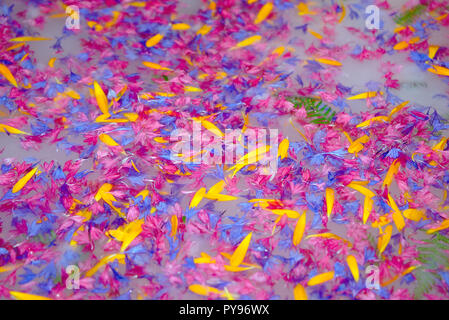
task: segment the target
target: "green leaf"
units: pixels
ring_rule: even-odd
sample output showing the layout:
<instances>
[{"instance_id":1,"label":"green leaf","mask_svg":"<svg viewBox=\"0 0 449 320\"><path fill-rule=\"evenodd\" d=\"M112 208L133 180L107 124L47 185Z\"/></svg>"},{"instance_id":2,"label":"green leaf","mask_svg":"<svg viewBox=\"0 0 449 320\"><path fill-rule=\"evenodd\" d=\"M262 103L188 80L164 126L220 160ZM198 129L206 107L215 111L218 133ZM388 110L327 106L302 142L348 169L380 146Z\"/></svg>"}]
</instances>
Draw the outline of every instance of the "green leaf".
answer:
<instances>
[{"instance_id":1,"label":"green leaf","mask_svg":"<svg viewBox=\"0 0 449 320\"><path fill-rule=\"evenodd\" d=\"M423 267L434 270L441 266L449 267L449 259L447 258L449 249L449 239L437 232L431 239L426 239L422 241L428 243L428 246L416 247L419 253L418 260L423 263Z\"/></svg>"},{"instance_id":2,"label":"green leaf","mask_svg":"<svg viewBox=\"0 0 449 320\"><path fill-rule=\"evenodd\" d=\"M323 101L319 99L308 97L287 97L286 100L294 104L294 107L298 109L303 108L306 110L307 118L309 118L311 123L322 124L327 124L331 122L336 114L336 112L332 110L329 106L325 105Z\"/></svg>"},{"instance_id":3,"label":"green leaf","mask_svg":"<svg viewBox=\"0 0 449 320\"><path fill-rule=\"evenodd\" d=\"M413 273L415 277L417 282L414 291L415 299L421 299L425 293L429 293L434 285L434 284L438 277L435 273L431 272L429 272L422 268L420 268Z\"/></svg>"},{"instance_id":4,"label":"green leaf","mask_svg":"<svg viewBox=\"0 0 449 320\"><path fill-rule=\"evenodd\" d=\"M435 241L443 242L449 245L449 238L446 237L442 235L438 232L435 235Z\"/></svg>"},{"instance_id":5,"label":"green leaf","mask_svg":"<svg viewBox=\"0 0 449 320\"><path fill-rule=\"evenodd\" d=\"M426 11L427 6L420 4L406 11L393 19L397 24L404 26L408 25L413 24L418 17Z\"/></svg>"},{"instance_id":6,"label":"green leaf","mask_svg":"<svg viewBox=\"0 0 449 320\"><path fill-rule=\"evenodd\" d=\"M368 233L367 236L367 240L369 241L372 248L376 248L377 246L376 241L377 241L374 235L370 233Z\"/></svg>"}]
</instances>

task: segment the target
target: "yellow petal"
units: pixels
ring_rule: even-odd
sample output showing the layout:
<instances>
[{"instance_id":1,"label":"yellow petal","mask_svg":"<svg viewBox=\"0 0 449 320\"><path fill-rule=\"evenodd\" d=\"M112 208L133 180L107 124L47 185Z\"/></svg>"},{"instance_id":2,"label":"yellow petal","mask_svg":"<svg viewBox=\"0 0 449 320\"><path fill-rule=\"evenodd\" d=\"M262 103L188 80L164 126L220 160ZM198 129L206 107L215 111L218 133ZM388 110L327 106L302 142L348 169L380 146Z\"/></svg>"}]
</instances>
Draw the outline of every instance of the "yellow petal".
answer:
<instances>
[{"instance_id":1,"label":"yellow petal","mask_svg":"<svg viewBox=\"0 0 449 320\"><path fill-rule=\"evenodd\" d=\"M323 37L322 35L309 28L306 30L312 35L321 40Z\"/></svg>"},{"instance_id":2,"label":"yellow petal","mask_svg":"<svg viewBox=\"0 0 449 320\"><path fill-rule=\"evenodd\" d=\"M347 100L353 100L364 99L371 98L377 96L378 93L376 92L367 92L363 93L347 98Z\"/></svg>"},{"instance_id":3,"label":"yellow petal","mask_svg":"<svg viewBox=\"0 0 449 320\"><path fill-rule=\"evenodd\" d=\"M144 93L140 95L140 99L141 98L145 100L149 100L153 98L154 98L151 94L145 93Z\"/></svg>"},{"instance_id":4,"label":"yellow petal","mask_svg":"<svg viewBox=\"0 0 449 320\"><path fill-rule=\"evenodd\" d=\"M203 25L197 32L197 34L200 34L204 36L205 35L211 31L212 27L207 25Z\"/></svg>"},{"instance_id":5,"label":"yellow petal","mask_svg":"<svg viewBox=\"0 0 449 320\"><path fill-rule=\"evenodd\" d=\"M48 65L49 67L53 68L54 66L55 60L56 62L56 57L53 57L49 60Z\"/></svg>"},{"instance_id":6,"label":"yellow petal","mask_svg":"<svg viewBox=\"0 0 449 320\"><path fill-rule=\"evenodd\" d=\"M414 34L415 30L412 26L398 26L400 27L396 27L393 31L394 33L398 33L404 30L409 29L411 30Z\"/></svg>"},{"instance_id":7,"label":"yellow petal","mask_svg":"<svg viewBox=\"0 0 449 320\"><path fill-rule=\"evenodd\" d=\"M394 211L400 211L397 205L394 200L388 192L388 197L389 203L391 207Z\"/></svg>"},{"instance_id":8,"label":"yellow petal","mask_svg":"<svg viewBox=\"0 0 449 320\"><path fill-rule=\"evenodd\" d=\"M19 192L34 175L38 169L37 167L30 171L24 176L13 186L12 191L14 193L15 193Z\"/></svg>"},{"instance_id":9,"label":"yellow petal","mask_svg":"<svg viewBox=\"0 0 449 320\"><path fill-rule=\"evenodd\" d=\"M411 209L407 209L403 211L403 214L407 219L415 221L419 221L422 219L427 219L425 214L425 210Z\"/></svg>"},{"instance_id":10,"label":"yellow petal","mask_svg":"<svg viewBox=\"0 0 449 320\"><path fill-rule=\"evenodd\" d=\"M165 143L169 142L169 141L162 137L157 137L153 138L153 140L159 143Z\"/></svg>"},{"instance_id":11,"label":"yellow petal","mask_svg":"<svg viewBox=\"0 0 449 320\"><path fill-rule=\"evenodd\" d=\"M440 141L433 147L432 146L432 150L436 151L440 150L438 151L445 150L443 149L447 146L446 145L448 138L446 137L442 137Z\"/></svg>"},{"instance_id":12,"label":"yellow petal","mask_svg":"<svg viewBox=\"0 0 449 320\"><path fill-rule=\"evenodd\" d=\"M286 209L270 209L271 212L278 215L282 215L281 216L285 214L289 218L296 219L300 217L300 213L294 210Z\"/></svg>"},{"instance_id":13,"label":"yellow petal","mask_svg":"<svg viewBox=\"0 0 449 320\"><path fill-rule=\"evenodd\" d=\"M334 275L334 271L330 271L332 272L328 272L320 274L319 274L313 277L309 280L307 285L309 286L313 286L321 284L330 280L333 279Z\"/></svg>"},{"instance_id":14,"label":"yellow petal","mask_svg":"<svg viewBox=\"0 0 449 320\"><path fill-rule=\"evenodd\" d=\"M379 122L383 121L385 122L389 120L389 117L383 116L378 116L367 120L361 123L356 126L358 128L366 127L370 125L371 125L371 123L375 121Z\"/></svg>"},{"instance_id":15,"label":"yellow petal","mask_svg":"<svg viewBox=\"0 0 449 320\"><path fill-rule=\"evenodd\" d=\"M31 294L20 292L14 291L10 291L11 296L18 300L52 300L52 299L47 297Z\"/></svg>"},{"instance_id":16,"label":"yellow petal","mask_svg":"<svg viewBox=\"0 0 449 320\"><path fill-rule=\"evenodd\" d=\"M172 97L176 95L174 93L158 92L153 93L156 95L167 97ZM154 110L153 108L152 110Z\"/></svg>"},{"instance_id":17,"label":"yellow petal","mask_svg":"<svg viewBox=\"0 0 449 320\"><path fill-rule=\"evenodd\" d=\"M223 295L223 292L220 290L209 286L205 286L198 284L194 284L189 286L189 290L195 293L203 296L207 296L213 293L221 295Z\"/></svg>"},{"instance_id":18,"label":"yellow petal","mask_svg":"<svg viewBox=\"0 0 449 320\"><path fill-rule=\"evenodd\" d=\"M132 159L131 162L131 163L136 172L140 173L140 172L134 163Z\"/></svg>"},{"instance_id":19,"label":"yellow petal","mask_svg":"<svg viewBox=\"0 0 449 320\"><path fill-rule=\"evenodd\" d=\"M279 47L278 47L272 51L272 54L277 54L278 56L283 55L281 54L285 51L285 47L281 46Z\"/></svg>"},{"instance_id":20,"label":"yellow petal","mask_svg":"<svg viewBox=\"0 0 449 320\"><path fill-rule=\"evenodd\" d=\"M25 43L17 43L19 44L15 44L5 49L4 51L10 51L21 47L25 45Z\"/></svg>"},{"instance_id":21,"label":"yellow petal","mask_svg":"<svg viewBox=\"0 0 449 320\"><path fill-rule=\"evenodd\" d=\"M113 11L112 13L113 15L112 20L108 21L105 25L106 28L109 28L115 25L116 25L118 18L120 14L120 12L118 11Z\"/></svg>"},{"instance_id":22,"label":"yellow petal","mask_svg":"<svg viewBox=\"0 0 449 320\"><path fill-rule=\"evenodd\" d=\"M429 53L428 55L430 59L432 59L435 57L437 50L438 52L439 46L434 45L430 45L429 48Z\"/></svg>"},{"instance_id":23,"label":"yellow petal","mask_svg":"<svg viewBox=\"0 0 449 320\"><path fill-rule=\"evenodd\" d=\"M403 276L411 272L417 268L419 266L412 266L408 268L404 271L403 271L401 275Z\"/></svg>"},{"instance_id":24,"label":"yellow petal","mask_svg":"<svg viewBox=\"0 0 449 320\"><path fill-rule=\"evenodd\" d=\"M145 7L146 3L146 1L135 1L128 4L131 6L140 7Z\"/></svg>"},{"instance_id":25,"label":"yellow petal","mask_svg":"<svg viewBox=\"0 0 449 320\"><path fill-rule=\"evenodd\" d=\"M234 48L239 48L251 45L260 41L263 38L259 35L255 35L250 37L249 37L239 42Z\"/></svg>"},{"instance_id":26,"label":"yellow petal","mask_svg":"<svg viewBox=\"0 0 449 320\"><path fill-rule=\"evenodd\" d=\"M268 17L271 12L273 8L273 4L271 2L267 2L260 10L257 15L256 19L254 20L254 24L258 24L262 22Z\"/></svg>"},{"instance_id":27,"label":"yellow petal","mask_svg":"<svg viewBox=\"0 0 449 320\"><path fill-rule=\"evenodd\" d=\"M355 141L356 142L363 143L367 143L369 140L370 139L369 136L365 135L362 136Z\"/></svg>"},{"instance_id":28,"label":"yellow petal","mask_svg":"<svg viewBox=\"0 0 449 320\"><path fill-rule=\"evenodd\" d=\"M314 11L310 11L307 4L303 2L302 2L297 6L298 10L298 15L314 15L317 13Z\"/></svg>"},{"instance_id":29,"label":"yellow petal","mask_svg":"<svg viewBox=\"0 0 449 320\"><path fill-rule=\"evenodd\" d=\"M24 36L23 37L19 37L13 38L8 41L13 42L21 42L36 41L53 40L50 38L40 37L36 37Z\"/></svg>"},{"instance_id":30,"label":"yellow petal","mask_svg":"<svg viewBox=\"0 0 449 320\"><path fill-rule=\"evenodd\" d=\"M398 43L393 47L394 49L395 50L401 50L405 49L410 45L407 42L403 41L402 41Z\"/></svg>"},{"instance_id":31,"label":"yellow petal","mask_svg":"<svg viewBox=\"0 0 449 320\"><path fill-rule=\"evenodd\" d=\"M103 195L111 190L112 190L112 184L106 183L104 183L99 189L96 194L95 196L95 200L99 202Z\"/></svg>"},{"instance_id":32,"label":"yellow petal","mask_svg":"<svg viewBox=\"0 0 449 320\"><path fill-rule=\"evenodd\" d=\"M234 267L238 266L242 263L244 259L250 243L252 235L251 231L242 241L236 249L232 255L230 259L230 265Z\"/></svg>"},{"instance_id":33,"label":"yellow petal","mask_svg":"<svg viewBox=\"0 0 449 320\"><path fill-rule=\"evenodd\" d=\"M6 65L0 63L0 74L2 74L13 86L18 87L16 80L12 74L9 69Z\"/></svg>"},{"instance_id":34,"label":"yellow petal","mask_svg":"<svg viewBox=\"0 0 449 320\"><path fill-rule=\"evenodd\" d=\"M260 159L259 157L264 154L268 152L270 150L270 146L268 145L266 145L253 150L242 157L237 161L237 165L238 164L248 163L250 158L256 158L256 161Z\"/></svg>"},{"instance_id":35,"label":"yellow petal","mask_svg":"<svg viewBox=\"0 0 449 320\"><path fill-rule=\"evenodd\" d=\"M305 230L306 222L306 211L304 211L298 220L293 234L293 245L296 246L301 242Z\"/></svg>"},{"instance_id":36,"label":"yellow petal","mask_svg":"<svg viewBox=\"0 0 449 320\"><path fill-rule=\"evenodd\" d=\"M349 247L351 244L349 241L334 234L333 233L325 232L326 233L314 234L310 235L305 238L307 239L311 238L320 237L329 239L333 239L340 240L348 244Z\"/></svg>"},{"instance_id":37,"label":"yellow petal","mask_svg":"<svg viewBox=\"0 0 449 320\"><path fill-rule=\"evenodd\" d=\"M347 259L347 263L355 281L358 282L359 280L359 270L357 262L354 256L350 255L348 255L346 261Z\"/></svg>"},{"instance_id":38,"label":"yellow petal","mask_svg":"<svg viewBox=\"0 0 449 320\"><path fill-rule=\"evenodd\" d=\"M301 15L307 14L309 11L307 4L303 2L300 2L298 6L297 5L298 10L298 14Z\"/></svg>"},{"instance_id":39,"label":"yellow petal","mask_svg":"<svg viewBox=\"0 0 449 320\"><path fill-rule=\"evenodd\" d=\"M75 91L71 89L69 89L65 91L64 94L72 98L77 100L81 99L81 96Z\"/></svg>"},{"instance_id":40,"label":"yellow petal","mask_svg":"<svg viewBox=\"0 0 449 320\"><path fill-rule=\"evenodd\" d=\"M279 215L277 219L274 221L274 225L273 226L271 235L274 235L276 227L279 222L283 217L283 215Z\"/></svg>"},{"instance_id":41,"label":"yellow petal","mask_svg":"<svg viewBox=\"0 0 449 320\"><path fill-rule=\"evenodd\" d=\"M143 218L139 220L136 220L129 223L128 228L129 228L127 234L124 239L121 247L120 252L124 252L127 248L132 242L142 231Z\"/></svg>"},{"instance_id":42,"label":"yellow petal","mask_svg":"<svg viewBox=\"0 0 449 320\"><path fill-rule=\"evenodd\" d=\"M398 172L400 166L400 162L396 159L391 165L388 170L382 185L382 189L385 186L390 186L391 182L392 183L394 175Z\"/></svg>"},{"instance_id":43,"label":"yellow petal","mask_svg":"<svg viewBox=\"0 0 449 320\"><path fill-rule=\"evenodd\" d=\"M340 4L342 11L341 15L338 22L341 23L345 17L346 15L346 9L342 2L340 2Z\"/></svg>"},{"instance_id":44,"label":"yellow petal","mask_svg":"<svg viewBox=\"0 0 449 320\"><path fill-rule=\"evenodd\" d=\"M123 218L126 218L124 214L123 214L119 208L115 207L112 203L112 201L117 202L117 201L113 195L109 193L104 193L103 195L102 193L102 198L110 207L116 211L119 216Z\"/></svg>"},{"instance_id":45,"label":"yellow petal","mask_svg":"<svg viewBox=\"0 0 449 320\"><path fill-rule=\"evenodd\" d=\"M394 114L398 112L403 108L410 102L408 101L406 101L393 108L388 117L390 120L391 118Z\"/></svg>"},{"instance_id":46,"label":"yellow petal","mask_svg":"<svg viewBox=\"0 0 449 320\"><path fill-rule=\"evenodd\" d=\"M413 38L409 40L409 44L412 44L417 43L420 39L420 37L413 37Z\"/></svg>"},{"instance_id":47,"label":"yellow petal","mask_svg":"<svg viewBox=\"0 0 449 320\"><path fill-rule=\"evenodd\" d=\"M103 114L102 112L102 114L98 116L95 120L97 122L111 122L111 121L112 120L112 122L114 122L118 119L112 119L108 119L110 116L110 114Z\"/></svg>"},{"instance_id":48,"label":"yellow petal","mask_svg":"<svg viewBox=\"0 0 449 320\"><path fill-rule=\"evenodd\" d=\"M209 200L224 201L231 201L239 199L238 197L228 195L218 194L208 193L204 195L204 198L211 199Z\"/></svg>"},{"instance_id":49,"label":"yellow petal","mask_svg":"<svg viewBox=\"0 0 449 320\"><path fill-rule=\"evenodd\" d=\"M121 230L124 228L120 227L118 229L114 230L110 230L105 233L108 236L110 236L117 240L122 242L125 238L127 234L123 231Z\"/></svg>"},{"instance_id":50,"label":"yellow petal","mask_svg":"<svg viewBox=\"0 0 449 320\"><path fill-rule=\"evenodd\" d=\"M240 272L250 270L255 268L253 267L246 267L236 266L224 265L225 270L232 272Z\"/></svg>"},{"instance_id":51,"label":"yellow petal","mask_svg":"<svg viewBox=\"0 0 449 320\"><path fill-rule=\"evenodd\" d=\"M12 134L21 134L30 135L30 134L23 131L17 129L13 127L8 125L0 124L0 132L6 132L6 131Z\"/></svg>"},{"instance_id":52,"label":"yellow petal","mask_svg":"<svg viewBox=\"0 0 449 320\"><path fill-rule=\"evenodd\" d=\"M267 205L271 203L275 204L275 203L279 201L280 200L274 199L266 199L254 198L256 199L252 199L248 200L249 203L253 203L257 202L266 203Z\"/></svg>"},{"instance_id":53,"label":"yellow petal","mask_svg":"<svg viewBox=\"0 0 449 320\"><path fill-rule=\"evenodd\" d=\"M367 221L371 213L373 206L374 203L371 197L366 196L364 202L363 220L364 225Z\"/></svg>"},{"instance_id":54,"label":"yellow petal","mask_svg":"<svg viewBox=\"0 0 449 320\"><path fill-rule=\"evenodd\" d=\"M449 76L449 69L447 68L436 65L433 65L433 67L434 69L429 68L428 71L429 71L436 74L445 76Z\"/></svg>"},{"instance_id":55,"label":"yellow petal","mask_svg":"<svg viewBox=\"0 0 449 320\"><path fill-rule=\"evenodd\" d=\"M232 255L228 253L222 252L220 252L220 254L229 260L230 259Z\"/></svg>"},{"instance_id":56,"label":"yellow petal","mask_svg":"<svg viewBox=\"0 0 449 320\"><path fill-rule=\"evenodd\" d=\"M1 266L0 269L0 273L7 272L13 270L22 266L24 264L17 264L15 265L11 265Z\"/></svg>"},{"instance_id":57,"label":"yellow petal","mask_svg":"<svg viewBox=\"0 0 449 320\"><path fill-rule=\"evenodd\" d=\"M366 188L361 185L354 182L352 182L347 186L349 187L360 192L360 193L369 198L376 196L376 194L372 191L367 188Z\"/></svg>"},{"instance_id":58,"label":"yellow petal","mask_svg":"<svg viewBox=\"0 0 449 320\"><path fill-rule=\"evenodd\" d=\"M261 269L261 267L255 264L247 263L243 262L239 265L244 266L246 266L254 268L258 268ZM222 252L219 253L227 259L230 260L232 255L228 253ZM230 267L232 266L227 266Z\"/></svg>"},{"instance_id":59,"label":"yellow petal","mask_svg":"<svg viewBox=\"0 0 449 320\"><path fill-rule=\"evenodd\" d=\"M308 300L307 294L305 289L301 284L297 284L294 289L293 294L294 292L294 299L297 300Z\"/></svg>"},{"instance_id":60,"label":"yellow petal","mask_svg":"<svg viewBox=\"0 0 449 320\"><path fill-rule=\"evenodd\" d=\"M185 23L175 23L177 24L173 24L172 27L173 30L186 30L190 29L190 25L189 25Z\"/></svg>"},{"instance_id":61,"label":"yellow petal","mask_svg":"<svg viewBox=\"0 0 449 320\"><path fill-rule=\"evenodd\" d=\"M119 144L113 139L108 135L103 133L99 135L99 139L104 143L109 146L119 146Z\"/></svg>"},{"instance_id":62,"label":"yellow petal","mask_svg":"<svg viewBox=\"0 0 449 320\"><path fill-rule=\"evenodd\" d=\"M178 218L174 213L171 218L171 229L170 237L172 237L176 236L176 232L178 232Z\"/></svg>"},{"instance_id":63,"label":"yellow petal","mask_svg":"<svg viewBox=\"0 0 449 320\"><path fill-rule=\"evenodd\" d=\"M145 200L145 199L149 194L149 190L145 190L147 189L143 190L136 195L136 198L140 196L142 196L143 200Z\"/></svg>"},{"instance_id":64,"label":"yellow petal","mask_svg":"<svg viewBox=\"0 0 449 320\"><path fill-rule=\"evenodd\" d=\"M325 64L330 65L337 66L341 66L342 64L338 61L330 59L322 58L315 58L315 61Z\"/></svg>"},{"instance_id":65,"label":"yellow petal","mask_svg":"<svg viewBox=\"0 0 449 320\"><path fill-rule=\"evenodd\" d=\"M200 88L191 86L185 86L184 89L184 91L189 92L201 92L204 91Z\"/></svg>"},{"instance_id":66,"label":"yellow petal","mask_svg":"<svg viewBox=\"0 0 449 320\"><path fill-rule=\"evenodd\" d=\"M197 206L198 206L199 202L200 203L204 196L206 192L206 189L203 187L196 192L191 201L190 204L189 208L193 208Z\"/></svg>"},{"instance_id":67,"label":"yellow petal","mask_svg":"<svg viewBox=\"0 0 449 320\"><path fill-rule=\"evenodd\" d=\"M447 219L442 222L441 222L440 226L437 227L432 229L428 229L427 232L429 234L442 230L449 228L449 219Z\"/></svg>"},{"instance_id":68,"label":"yellow petal","mask_svg":"<svg viewBox=\"0 0 449 320\"><path fill-rule=\"evenodd\" d=\"M379 237L378 242L378 250L381 255L387 246L391 238L393 228L392 225L388 225L385 230L384 234Z\"/></svg>"},{"instance_id":69,"label":"yellow petal","mask_svg":"<svg viewBox=\"0 0 449 320\"><path fill-rule=\"evenodd\" d=\"M226 184L224 180L220 180L220 181L211 187L207 193L208 194L218 194L222 192Z\"/></svg>"},{"instance_id":70,"label":"yellow petal","mask_svg":"<svg viewBox=\"0 0 449 320\"><path fill-rule=\"evenodd\" d=\"M293 123L291 116L289 119L289 122L292 126L303 138L306 142L310 142L309 141L305 135L297 128L295 126Z\"/></svg>"},{"instance_id":71,"label":"yellow petal","mask_svg":"<svg viewBox=\"0 0 449 320\"><path fill-rule=\"evenodd\" d=\"M159 34L157 34L155 35L146 41L146 47L150 47L154 46L158 43L163 39L163 35Z\"/></svg>"},{"instance_id":72,"label":"yellow petal","mask_svg":"<svg viewBox=\"0 0 449 320\"><path fill-rule=\"evenodd\" d=\"M254 163L262 159L262 155L268 152L270 148L270 146L264 146L256 149L252 151L245 155L237 161L237 164L226 170L230 171L234 170L232 177L240 170L247 165Z\"/></svg>"},{"instance_id":73,"label":"yellow petal","mask_svg":"<svg viewBox=\"0 0 449 320\"><path fill-rule=\"evenodd\" d=\"M118 260L124 261L125 257L125 255L123 254L112 254L103 258L92 268L86 272L86 277L90 277L96 273L102 266L117 259Z\"/></svg>"},{"instance_id":74,"label":"yellow petal","mask_svg":"<svg viewBox=\"0 0 449 320\"><path fill-rule=\"evenodd\" d=\"M334 194L334 190L330 188L326 188L326 192L325 190L326 196L327 211L327 215L329 218L331 214L333 209L334 203L334 199L335 195Z\"/></svg>"},{"instance_id":75,"label":"yellow petal","mask_svg":"<svg viewBox=\"0 0 449 320\"><path fill-rule=\"evenodd\" d=\"M154 69L159 70L171 71L172 69L164 67L158 64L151 62L147 61L143 61L142 64L147 67L150 68Z\"/></svg>"},{"instance_id":76,"label":"yellow petal","mask_svg":"<svg viewBox=\"0 0 449 320\"><path fill-rule=\"evenodd\" d=\"M20 62L23 62L29 55L27 52L20 60Z\"/></svg>"},{"instance_id":77,"label":"yellow petal","mask_svg":"<svg viewBox=\"0 0 449 320\"><path fill-rule=\"evenodd\" d=\"M400 231L404 228L405 224L404 218L403 217L400 211L394 211L392 215L393 220L398 230Z\"/></svg>"},{"instance_id":78,"label":"yellow petal","mask_svg":"<svg viewBox=\"0 0 449 320\"><path fill-rule=\"evenodd\" d=\"M357 157L357 153L360 151L364 148L363 144L369 141L369 136L365 135L364 135L353 142L351 144L348 148L348 152L351 153L355 153Z\"/></svg>"},{"instance_id":79,"label":"yellow petal","mask_svg":"<svg viewBox=\"0 0 449 320\"><path fill-rule=\"evenodd\" d=\"M94 81L94 93L96 98L97 104L99 108L102 112L104 114L109 114L108 105L108 101L106 96L100 85L99 85L97 81Z\"/></svg>"},{"instance_id":80,"label":"yellow petal","mask_svg":"<svg viewBox=\"0 0 449 320\"><path fill-rule=\"evenodd\" d=\"M401 212L398 207L394 200L388 192L388 197L390 206L392 207L393 211L392 217L395 224L398 230L400 231L404 228L405 224L405 222Z\"/></svg>"},{"instance_id":81,"label":"yellow petal","mask_svg":"<svg viewBox=\"0 0 449 320\"><path fill-rule=\"evenodd\" d=\"M379 228L379 229L384 226L391 222L392 220L389 216L388 212L387 214L384 215L379 217L376 221L375 221L370 225L374 228Z\"/></svg>"},{"instance_id":82,"label":"yellow petal","mask_svg":"<svg viewBox=\"0 0 449 320\"><path fill-rule=\"evenodd\" d=\"M289 141L286 137L285 140L284 138L280 144L279 143L278 153L282 160L283 159L288 156L289 142Z\"/></svg>"},{"instance_id":83,"label":"yellow petal","mask_svg":"<svg viewBox=\"0 0 449 320\"><path fill-rule=\"evenodd\" d=\"M348 140L350 144L353 144L353 141L350 136L347 132L343 131L344 136L345 135Z\"/></svg>"},{"instance_id":84,"label":"yellow petal","mask_svg":"<svg viewBox=\"0 0 449 320\"><path fill-rule=\"evenodd\" d=\"M215 263L215 259L212 259L207 253L201 252L201 257L197 258L194 259L194 263L197 264L208 264Z\"/></svg>"},{"instance_id":85,"label":"yellow petal","mask_svg":"<svg viewBox=\"0 0 449 320\"><path fill-rule=\"evenodd\" d=\"M224 137L224 133L217 127L212 123L211 122L206 120L202 120L201 123L207 130L220 137Z\"/></svg>"},{"instance_id":86,"label":"yellow petal","mask_svg":"<svg viewBox=\"0 0 449 320\"><path fill-rule=\"evenodd\" d=\"M448 13L444 13L446 14L443 14L435 18L436 20L440 21L444 19L448 16Z\"/></svg>"}]
</instances>

